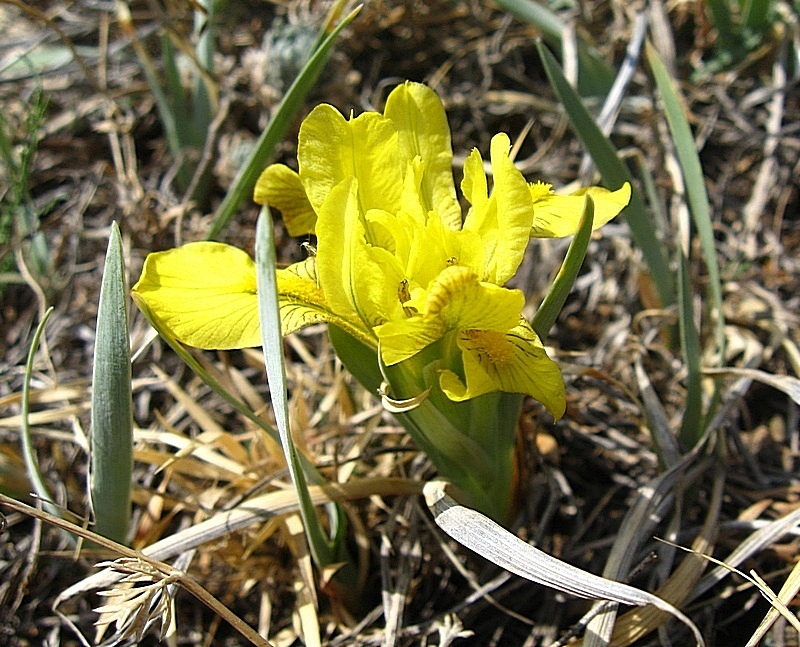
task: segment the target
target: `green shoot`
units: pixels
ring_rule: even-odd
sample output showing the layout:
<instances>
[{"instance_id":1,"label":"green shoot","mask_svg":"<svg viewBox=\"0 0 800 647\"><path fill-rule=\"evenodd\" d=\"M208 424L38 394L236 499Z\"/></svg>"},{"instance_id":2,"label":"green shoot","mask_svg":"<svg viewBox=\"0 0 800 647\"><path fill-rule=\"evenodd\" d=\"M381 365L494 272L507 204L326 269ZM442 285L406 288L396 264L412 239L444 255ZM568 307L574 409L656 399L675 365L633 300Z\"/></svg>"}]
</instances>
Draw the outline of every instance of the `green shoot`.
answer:
<instances>
[{"instance_id":1,"label":"green shoot","mask_svg":"<svg viewBox=\"0 0 800 647\"><path fill-rule=\"evenodd\" d=\"M113 222L103 276L99 303L92 383L90 473L90 491L97 533L125 544L131 513L131 482L133 462L131 368L127 310L127 295L122 245L118 226Z\"/></svg>"}]
</instances>

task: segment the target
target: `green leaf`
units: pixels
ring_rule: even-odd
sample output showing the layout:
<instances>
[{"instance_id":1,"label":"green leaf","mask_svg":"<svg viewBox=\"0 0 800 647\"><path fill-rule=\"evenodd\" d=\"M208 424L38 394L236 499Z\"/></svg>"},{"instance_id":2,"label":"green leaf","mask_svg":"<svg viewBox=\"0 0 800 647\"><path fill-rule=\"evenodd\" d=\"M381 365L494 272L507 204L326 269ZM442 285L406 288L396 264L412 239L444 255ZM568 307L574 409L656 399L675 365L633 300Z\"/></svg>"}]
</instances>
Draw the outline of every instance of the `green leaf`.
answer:
<instances>
[{"instance_id":1,"label":"green leaf","mask_svg":"<svg viewBox=\"0 0 800 647\"><path fill-rule=\"evenodd\" d=\"M632 190L630 204L623 212L629 225L635 242L640 247L651 276L663 305L668 306L675 303L674 279L669 267L665 250L656 233L656 228L633 182L630 172L620 159L616 150L609 140L605 137L573 88L569 84L555 59L540 41L537 45L547 75L566 112L577 135L593 159L602 176L605 183L611 187L619 187L626 181L631 183Z\"/></svg>"},{"instance_id":2,"label":"green leaf","mask_svg":"<svg viewBox=\"0 0 800 647\"><path fill-rule=\"evenodd\" d=\"M531 322L532 327L542 341L547 337L564 305L577 277L583 262L591 238L594 215L594 203L591 196L587 194L585 199L584 208L579 227L569 247L561 267L548 293L537 310Z\"/></svg>"},{"instance_id":3,"label":"green leaf","mask_svg":"<svg viewBox=\"0 0 800 647\"><path fill-rule=\"evenodd\" d=\"M300 505L300 510L311 554L318 567L326 567L337 561L334 546L326 538L310 497L306 477L290 432L283 340L281 327L276 270L276 257L273 224L269 209L265 204L260 213L256 230L255 258L257 273L257 285L263 352L273 408L280 439L291 477Z\"/></svg>"},{"instance_id":4,"label":"green leaf","mask_svg":"<svg viewBox=\"0 0 800 647\"><path fill-rule=\"evenodd\" d=\"M45 313L35 332L28 354L25 372L21 405L21 435L23 455L28 477L38 498L43 501L43 507L50 513L63 518L61 510L52 503L53 500L38 468L38 459L34 449L30 431L29 419L30 405L30 379L33 372L33 366L36 352L47 321L54 310L52 305Z\"/></svg>"},{"instance_id":5,"label":"green leaf","mask_svg":"<svg viewBox=\"0 0 800 647\"><path fill-rule=\"evenodd\" d=\"M711 12L713 19L713 23L717 31L719 43L722 49L732 51L736 47L735 43L734 30L731 8L731 0L706 0L706 4Z\"/></svg>"},{"instance_id":6,"label":"green leaf","mask_svg":"<svg viewBox=\"0 0 800 647\"><path fill-rule=\"evenodd\" d=\"M686 197L694 225L700 238L702 254L708 273L708 295L712 316L715 320L716 365L722 365L725 346L725 322L722 307L722 288L708 198L705 186L704 176L693 136L684 112L683 105L670 76L655 49L648 43L646 47L646 56L663 101L665 114L675 147L686 189Z\"/></svg>"},{"instance_id":7,"label":"green leaf","mask_svg":"<svg viewBox=\"0 0 800 647\"><path fill-rule=\"evenodd\" d=\"M686 397L680 433L680 440L689 448L693 448L697 442L703 435L703 428L701 357L701 350L698 330L694 318L693 295L692 288L688 274L687 262L683 250L678 248L678 257L679 297L678 301L679 311L679 328L682 352L687 372L686 381Z\"/></svg>"},{"instance_id":8,"label":"green leaf","mask_svg":"<svg viewBox=\"0 0 800 647\"><path fill-rule=\"evenodd\" d=\"M131 511L131 482L133 463L131 368L127 310L127 296L122 245L118 225L113 223L105 262L99 302L92 382L90 470L90 491L96 532L120 543L126 542Z\"/></svg>"}]
</instances>

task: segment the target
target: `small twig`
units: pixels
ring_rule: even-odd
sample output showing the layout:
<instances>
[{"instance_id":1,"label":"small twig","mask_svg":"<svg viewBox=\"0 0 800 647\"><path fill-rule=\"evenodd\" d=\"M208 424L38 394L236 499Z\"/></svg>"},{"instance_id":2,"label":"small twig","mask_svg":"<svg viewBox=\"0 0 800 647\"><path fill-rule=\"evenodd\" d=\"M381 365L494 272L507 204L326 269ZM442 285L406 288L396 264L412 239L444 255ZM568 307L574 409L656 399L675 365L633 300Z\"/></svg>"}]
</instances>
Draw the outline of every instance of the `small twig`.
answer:
<instances>
[{"instance_id":1,"label":"small twig","mask_svg":"<svg viewBox=\"0 0 800 647\"><path fill-rule=\"evenodd\" d=\"M763 150L763 160L753 187L751 196L743 211L744 221L744 232L742 246L749 259L757 257L756 237L768 201L779 175L777 171L778 166L777 151L785 106L785 93L788 77L785 64L787 53L787 38L785 37L781 44L779 53L773 66L773 74L772 85L774 92L770 105Z\"/></svg>"}]
</instances>

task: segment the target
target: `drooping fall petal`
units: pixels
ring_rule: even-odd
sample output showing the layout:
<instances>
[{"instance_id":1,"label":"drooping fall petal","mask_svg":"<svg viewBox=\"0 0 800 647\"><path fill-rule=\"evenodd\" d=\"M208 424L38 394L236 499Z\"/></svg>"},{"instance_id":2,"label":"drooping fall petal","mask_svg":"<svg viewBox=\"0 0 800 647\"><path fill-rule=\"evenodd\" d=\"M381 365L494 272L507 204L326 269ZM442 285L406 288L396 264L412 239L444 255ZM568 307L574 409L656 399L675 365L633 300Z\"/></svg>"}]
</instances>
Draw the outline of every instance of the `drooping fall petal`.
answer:
<instances>
[{"instance_id":1,"label":"drooping fall petal","mask_svg":"<svg viewBox=\"0 0 800 647\"><path fill-rule=\"evenodd\" d=\"M341 316L330 308L318 282L316 260L313 256L305 260L276 271L279 307L281 320L282 334L286 335L313 324L325 322L335 324L357 339L368 344L373 342L371 335L359 322Z\"/></svg>"},{"instance_id":2,"label":"drooping fall petal","mask_svg":"<svg viewBox=\"0 0 800 647\"><path fill-rule=\"evenodd\" d=\"M443 370L440 374L440 386L447 396L454 401L464 401L486 393L498 391L528 394L543 404L557 420L565 412L565 390L562 376L557 364L549 358L539 338L526 321L521 320L518 326L504 333L488 330L462 330L458 336L458 345L461 349L465 382L451 370Z\"/></svg>"},{"instance_id":3,"label":"drooping fall petal","mask_svg":"<svg viewBox=\"0 0 800 647\"><path fill-rule=\"evenodd\" d=\"M163 252L151 253L146 259L141 278L132 289L133 299L144 301L151 312L185 344L204 349L227 349L259 346L261 342L256 287L255 264L247 253L235 247L215 242L196 242Z\"/></svg>"},{"instance_id":4,"label":"drooping fall petal","mask_svg":"<svg viewBox=\"0 0 800 647\"><path fill-rule=\"evenodd\" d=\"M627 182L619 189L613 192L601 187L588 187L569 195L553 194L551 185L540 183L530 184L530 191L533 198L534 218L530 237L546 238L571 236L577 232L582 214L586 193L592 196L594 203L594 213L593 230L603 226L620 213L630 203L631 187Z\"/></svg>"},{"instance_id":5,"label":"drooping fall petal","mask_svg":"<svg viewBox=\"0 0 800 647\"><path fill-rule=\"evenodd\" d=\"M392 320L377 328L382 358L387 365L395 364L414 355L449 332L467 329L477 329L503 332L514 326L524 303L524 296L519 290L510 290L491 284L479 281L479 277L469 268L462 266L452 266L442 271L424 297L424 302L418 303L420 315Z\"/></svg>"},{"instance_id":6,"label":"drooping fall petal","mask_svg":"<svg viewBox=\"0 0 800 647\"><path fill-rule=\"evenodd\" d=\"M199 348L221 350L261 346L256 283L255 264L247 253L232 246L214 242L196 242L174 249L148 255L141 278L132 289L134 299L146 304L148 312L155 316L185 344ZM331 311L317 281L315 258L310 258L276 272L283 334L289 334L311 324L322 322L334 323L362 341L371 338L358 324Z\"/></svg>"}]
</instances>

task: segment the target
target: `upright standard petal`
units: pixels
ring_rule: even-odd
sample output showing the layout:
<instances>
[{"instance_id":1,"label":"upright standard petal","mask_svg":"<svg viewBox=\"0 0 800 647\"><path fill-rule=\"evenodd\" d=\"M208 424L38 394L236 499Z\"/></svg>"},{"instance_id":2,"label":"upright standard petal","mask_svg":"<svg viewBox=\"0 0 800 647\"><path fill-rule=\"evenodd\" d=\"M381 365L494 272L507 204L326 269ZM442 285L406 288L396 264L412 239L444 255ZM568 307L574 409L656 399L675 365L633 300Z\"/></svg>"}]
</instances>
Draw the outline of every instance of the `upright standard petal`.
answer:
<instances>
[{"instance_id":1,"label":"upright standard petal","mask_svg":"<svg viewBox=\"0 0 800 647\"><path fill-rule=\"evenodd\" d=\"M332 310L344 318L353 321L359 321L364 330L371 331L373 327L384 322L387 317L384 308L389 280L385 266L378 263L368 249L367 230L359 205L359 181L352 176L334 188L320 209L317 225L318 244L316 256L321 287ZM368 343L375 346L376 340L373 335Z\"/></svg>"},{"instance_id":2,"label":"upright standard petal","mask_svg":"<svg viewBox=\"0 0 800 647\"><path fill-rule=\"evenodd\" d=\"M509 158L510 142L506 134L501 133L494 136L491 143L491 157L494 185L490 197L485 198L487 185L479 154L474 152L467 160L462 188L467 198L472 201L472 206L464 223L464 230L476 232L484 241L486 263L483 280L500 285L505 284L516 272L522 260L529 238L534 215L533 204L527 182Z\"/></svg>"},{"instance_id":3,"label":"upright standard petal","mask_svg":"<svg viewBox=\"0 0 800 647\"><path fill-rule=\"evenodd\" d=\"M420 189L426 211L436 211L446 226L452 229L461 229L461 210L457 200L452 172L452 148L450 131L445 111L441 101L434 91L420 83L406 82L393 90L387 99L384 115L394 123L398 133L401 158L407 163L418 157L422 161L424 172Z\"/></svg>"},{"instance_id":4,"label":"upright standard petal","mask_svg":"<svg viewBox=\"0 0 800 647\"><path fill-rule=\"evenodd\" d=\"M401 158L398 146L398 136L392 121L377 113L367 112L347 121L333 106L324 104L316 107L302 123L298 140L298 154L299 174L310 203L317 213L334 188L344 180L354 177L358 179L359 207L363 213L373 208L394 211L400 200L405 163Z\"/></svg>"},{"instance_id":5,"label":"upright standard petal","mask_svg":"<svg viewBox=\"0 0 800 647\"><path fill-rule=\"evenodd\" d=\"M594 202L594 212L593 229L597 229L618 215L630 203L631 187L626 181L620 189L613 191L597 186L585 188L568 195L561 195L554 193L550 184L539 182L529 185L534 207L534 217L530 236L540 238L563 237L573 235L577 232L583 211L586 194L590 194Z\"/></svg>"},{"instance_id":6,"label":"upright standard petal","mask_svg":"<svg viewBox=\"0 0 800 647\"><path fill-rule=\"evenodd\" d=\"M492 196L496 201L497 224L496 233L498 239L493 256L487 261L487 281L503 286L516 272L523 259L529 240L530 227L534 216L533 206L526 181L509 157L510 142L507 136L502 133L493 137L491 144L491 157L493 176L493 185Z\"/></svg>"}]
</instances>

